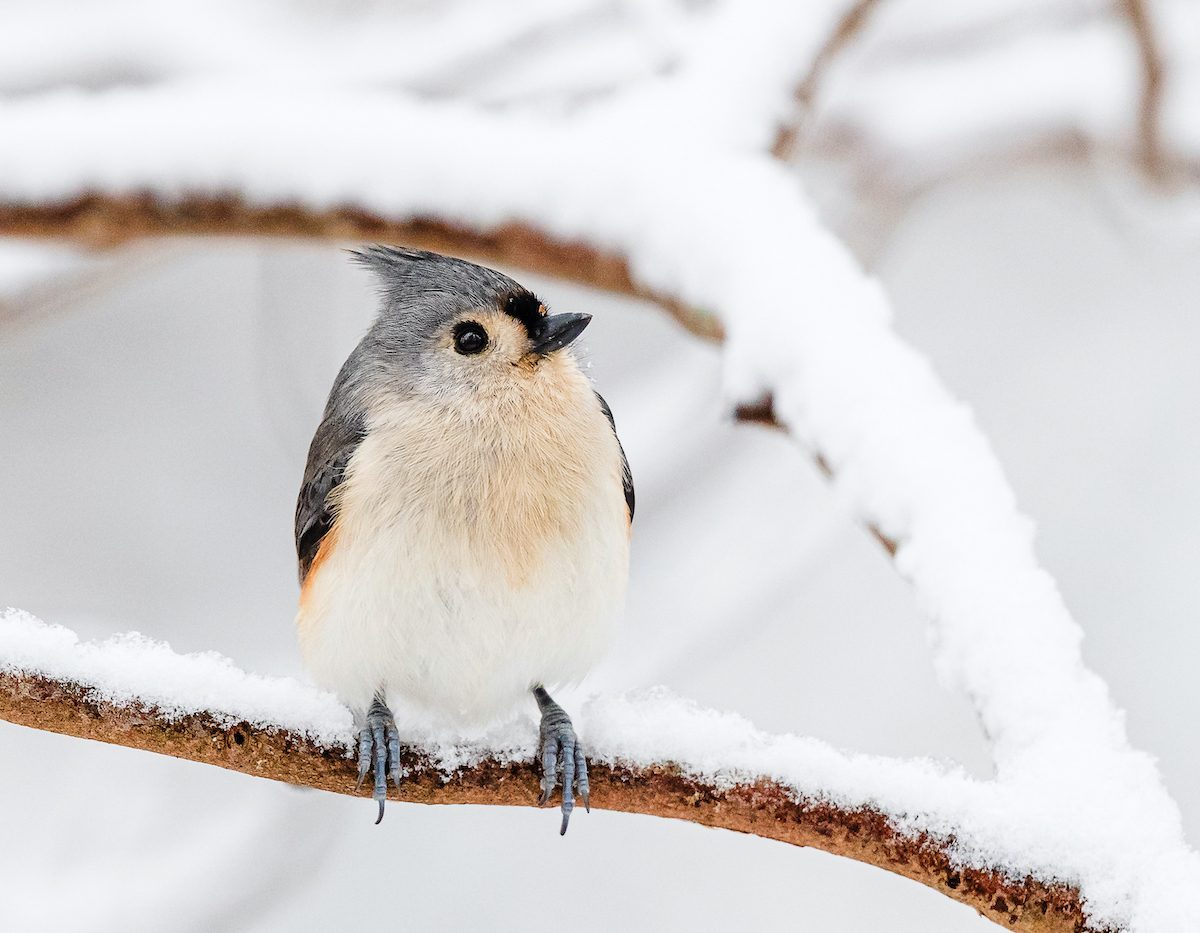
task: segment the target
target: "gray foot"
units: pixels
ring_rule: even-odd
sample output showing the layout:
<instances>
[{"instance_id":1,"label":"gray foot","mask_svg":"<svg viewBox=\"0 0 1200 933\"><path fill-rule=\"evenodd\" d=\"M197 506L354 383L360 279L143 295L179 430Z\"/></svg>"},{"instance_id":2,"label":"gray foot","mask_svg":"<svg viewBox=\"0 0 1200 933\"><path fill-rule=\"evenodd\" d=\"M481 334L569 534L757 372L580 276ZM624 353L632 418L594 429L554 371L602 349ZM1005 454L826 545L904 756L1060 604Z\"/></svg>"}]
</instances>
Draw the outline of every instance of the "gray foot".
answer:
<instances>
[{"instance_id":1,"label":"gray foot","mask_svg":"<svg viewBox=\"0 0 1200 933\"><path fill-rule=\"evenodd\" d=\"M393 784L398 786L403 774L400 762L400 742L393 715L381 696L377 696L372 703L359 733L359 772L356 787L360 787L373 766L374 778L373 799L378 802L378 816L375 822L379 823L383 819L387 790L387 780L390 774Z\"/></svg>"},{"instance_id":2,"label":"gray foot","mask_svg":"<svg viewBox=\"0 0 1200 933\"><path fill-rule=\"evenodd\" d=\"M566 834L576 792L589 813L589 785L586 759L570 718L562 708L552 700L544 688L536 687L533 691L541 712L539 755L542 767L540 806L545 805L550 799L556 786L562 784L562 820L560 835Z\"/></svg>"}]
</instances>

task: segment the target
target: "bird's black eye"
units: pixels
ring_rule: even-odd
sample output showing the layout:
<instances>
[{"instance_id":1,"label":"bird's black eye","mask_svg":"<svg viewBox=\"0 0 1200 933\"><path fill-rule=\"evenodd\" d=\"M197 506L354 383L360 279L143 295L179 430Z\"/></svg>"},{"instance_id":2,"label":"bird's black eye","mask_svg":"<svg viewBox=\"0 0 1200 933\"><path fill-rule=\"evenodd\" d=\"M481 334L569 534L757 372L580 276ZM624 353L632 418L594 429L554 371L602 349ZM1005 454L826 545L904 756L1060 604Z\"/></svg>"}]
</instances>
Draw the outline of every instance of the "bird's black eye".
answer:
<instances>
[{"instance_id":1,"label":"bird's black eye","mask_svg":"<svg viewBox=\"0 0 1200 933\"><path fill-rule=\"evenodd\" d=\"M483 326L473 321L464 321L456 325L453 332L455 349L459 354L472 355L482 352L488 345L488 335Z\"/></svg>"}]
</instances>

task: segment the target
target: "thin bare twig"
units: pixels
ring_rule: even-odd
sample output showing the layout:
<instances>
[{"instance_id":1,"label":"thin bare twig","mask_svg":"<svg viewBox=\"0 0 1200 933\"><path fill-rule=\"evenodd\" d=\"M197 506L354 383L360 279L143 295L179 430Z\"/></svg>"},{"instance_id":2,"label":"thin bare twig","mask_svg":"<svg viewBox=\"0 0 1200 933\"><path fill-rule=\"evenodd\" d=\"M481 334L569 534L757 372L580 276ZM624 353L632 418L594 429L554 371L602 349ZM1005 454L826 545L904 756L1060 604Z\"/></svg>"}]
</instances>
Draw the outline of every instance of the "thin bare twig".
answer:
<instances>
[{"instance_id":1,"label":"thin bare twig","mask_svg":"<svg viewBox=\"0 0 1200 933\"><path fill-rule=\"evenodd\" d=\"M780 160L787 161L793 157L799 137L800 123L805 113L815 99L820 85L833 61L858 34L863 29L879 0L858 0L855 4L845 13L816 54L805 76L797 85L793 95L796 108L795 117L779 129L771 149L772 154Z\"/></svg>"},{"instance_id":2,"label":"thin bare twig","mask_svg":"<svg viewBox=\"0 0 1200 933\"><path fill-rule=\"evenodd\" d=\"M1165 179L1167 167L1161 140L1161 116L1165 85L1165 71L1163 59L1146 0L1120 0L1120 7L1132 31L1137 47L1141 65L1142 83L1138 117L1138 144L1143 167L1150 176L1160 181Z\"/></svg>"}]
</instances>

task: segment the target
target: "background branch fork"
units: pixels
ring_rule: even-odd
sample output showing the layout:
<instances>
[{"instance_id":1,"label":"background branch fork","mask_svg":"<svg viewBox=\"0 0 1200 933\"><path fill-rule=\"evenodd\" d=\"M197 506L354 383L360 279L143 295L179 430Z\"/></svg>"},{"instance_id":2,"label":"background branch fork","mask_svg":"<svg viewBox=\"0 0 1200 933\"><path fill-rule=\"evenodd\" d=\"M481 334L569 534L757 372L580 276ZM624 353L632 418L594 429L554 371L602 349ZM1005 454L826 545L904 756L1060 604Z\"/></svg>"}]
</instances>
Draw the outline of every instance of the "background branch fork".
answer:
<instances>
[{"instance_id":1,"label":"background branch fork","mask_svg":"<svg viewBox=\"0 0 1200 933\"><path fill-rule=\"evenodd\" d=\"M725 789L686 775L668 763L646 767L630 767L594 762L591 771L592 799L597 808L681 820L818 849L898 873L978 910L982 915L1010 929L1035 933L1079 933L1087 929L1078 892L1069 886L955 864L949 844L927 834L903 835L877 809L845 809L817 799L797 799L793 790L766 779ZM12 672L0 674L0 719L33 728L162 754L300 786L349 795L369 795L370 788L355 791L356 763L341 750L322 748L304 737L285 731L256 730L246 723L223 725L214 715L192 714L171 721L152 708L94 701L80 684ZM534 762L504 763L491 759L445 776L419 748L407 747L402 756L408 775L391 799L427 804L537 805L538 779Z\"/></svg>"}]
</instances>

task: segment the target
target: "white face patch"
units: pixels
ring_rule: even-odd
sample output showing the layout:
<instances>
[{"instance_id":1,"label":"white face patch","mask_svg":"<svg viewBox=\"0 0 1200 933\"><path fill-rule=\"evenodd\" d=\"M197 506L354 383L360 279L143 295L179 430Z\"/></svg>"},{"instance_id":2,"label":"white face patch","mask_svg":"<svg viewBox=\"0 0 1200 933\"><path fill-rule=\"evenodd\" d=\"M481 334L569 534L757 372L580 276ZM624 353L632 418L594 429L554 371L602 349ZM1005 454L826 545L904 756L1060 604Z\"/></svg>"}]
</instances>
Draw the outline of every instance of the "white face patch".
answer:
<instances>
[{"instance_id":1,"label":"white face patch","mask_svg":"<svg viewBox=\"0 0 1200 933\"><path fill-rule=\"evenodd\" d=\"M504 395L525 390L542 362L529 354L530 341L524 325L517 319L499 310L487 309L462 313L446 325L438 335L424 371L420 387L444 399L457 397L465 403L469 394ZM480 353L462 353L456 345L456 333L467 325L477 325L486 334L487 344Z\"/></svg>"}]
</instances>

